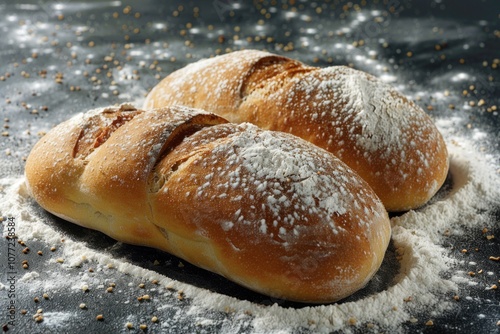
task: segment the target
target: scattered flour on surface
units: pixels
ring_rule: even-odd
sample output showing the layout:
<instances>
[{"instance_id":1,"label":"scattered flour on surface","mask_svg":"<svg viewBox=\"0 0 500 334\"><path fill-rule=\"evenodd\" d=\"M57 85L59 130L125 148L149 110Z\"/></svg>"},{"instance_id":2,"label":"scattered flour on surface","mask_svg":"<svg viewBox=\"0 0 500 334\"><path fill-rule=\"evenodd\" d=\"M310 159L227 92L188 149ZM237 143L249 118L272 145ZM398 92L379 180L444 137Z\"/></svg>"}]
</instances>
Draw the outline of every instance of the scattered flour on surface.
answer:
<instances>
[{"instance_id":1,"label":"scattered flour on surface","mask_svg":"<svg viewBox=\"0 0 500 334\"><path fill-rule=\"evenodd\" d=\"M39 278L40 276L40 274L38 272L34 271L24 274L19 280L19 281L24 282L28 282L33 281Z\"/></svg>"},{"instance_id":2,"label":"scattered flour on surface","mask_svg":"<svg viewBox=\"0 0 500 334\"><path fill-rule=\"evenodd\" d=\"M60 328L64 328L68 322L71 318L75 318L77 317L77 313L67 312L44 312L43 315L43 320L42 325L48 328L53 332L54 329Z\"/></svg>"}]
</instances>

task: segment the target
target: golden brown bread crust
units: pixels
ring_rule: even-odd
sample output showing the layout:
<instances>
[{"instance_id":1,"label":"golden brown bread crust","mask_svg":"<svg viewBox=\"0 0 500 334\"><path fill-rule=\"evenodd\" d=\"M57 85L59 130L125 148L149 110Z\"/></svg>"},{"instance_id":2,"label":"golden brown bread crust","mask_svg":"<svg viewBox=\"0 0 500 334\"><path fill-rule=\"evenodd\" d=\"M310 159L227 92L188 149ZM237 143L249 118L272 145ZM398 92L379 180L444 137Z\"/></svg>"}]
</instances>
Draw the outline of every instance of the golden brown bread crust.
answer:
<instances>
[{"instance_id":1,"label":"golden brown bread crust","mask_svg":"<svg viewBox=\"0 0 500 334\"><path fill-rule=\"evenodd\" d=\"M388 85L366 73L342 66L323 68L310 67L288 58L259 51L250 50L236 52L194 63L172 73L156 86L146 98L144 108L155 108L170 105L184 105L211 111L233 122L249 122L266 129L291 133L309 141L333 153L353 169L370 184L389 211L401 211L419 207L427 202L438 190L446 179L448 168L448 154L443 138L427 114L414 103Z\"/></svg>"},{"instance_id":2,"label":"golden brown bread crust","mask_svg":"<svg viewBox=\"0 0 500 334\"><path fill-rule=\"evenodd\" d=\"M213 114L185 108L165 108L152 111L137 110L128 104L89 112L61 124L50 131L34 147L26 163L26 178L31 194L46 210L83 226L101 231L120 241L153 247L172 253L194 264L222 275L253 290L275 297L298 301L319 303L339 300L362 288L379 268L390 238L390 223L384 207L366 182L333 155L307 142L288 134L262 130L250 124L232 124Z\"/></svg>"}]
</instances>

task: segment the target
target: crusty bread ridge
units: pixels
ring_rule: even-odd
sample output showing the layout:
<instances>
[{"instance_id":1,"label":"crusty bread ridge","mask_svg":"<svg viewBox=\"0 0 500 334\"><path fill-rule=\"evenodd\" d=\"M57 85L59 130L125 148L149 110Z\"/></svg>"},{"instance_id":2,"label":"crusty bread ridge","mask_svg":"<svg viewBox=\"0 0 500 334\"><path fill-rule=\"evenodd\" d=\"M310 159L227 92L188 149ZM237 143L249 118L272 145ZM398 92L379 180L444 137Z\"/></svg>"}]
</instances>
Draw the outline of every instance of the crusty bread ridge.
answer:
<instances>
[{"instance_id":1,"label":"crusty bread ridge","mask_svg":"<svg viewBox=\"0 0 500 334\"><path fill-rule=\"evenodd\" d=\"M379 199L365 181L333 155L297 137L283 133L262 130L250 124L233 124L214 114L186 108L172 107L149 111L139 110L129 105L93 110L77 116L51 129L35 146L27 159L25 172L28 189L37 202L49 212L86 227L98 230L122 242L153 247L169 252L203 268L210 270L253 290L275 297L304 302L321 303L339 300L362 288L379 268L390 239L390 224L387 213Z\"/></svg>"},{"instance_id":2,"label":"crusty bread ridge","mask_svg":"<svg viewBox=\"0 0 500 334\"><path fill-rule=\"evenodd\" d=\"M370 184L389 211L404 211L422 206L437 192L446 179L448 168L448 154L444 140L430 118L421 108L391 87L369 74L343 66L320 68L307 66L295 60L265 52L252 50L244 50L196 62L170 74L155 87L146 98L143 108L154 108L171 105L183 105L211 111L233 122L249 122L266 129L291 133L331 152L352 168Z\"/></svg>"}]
</instances>

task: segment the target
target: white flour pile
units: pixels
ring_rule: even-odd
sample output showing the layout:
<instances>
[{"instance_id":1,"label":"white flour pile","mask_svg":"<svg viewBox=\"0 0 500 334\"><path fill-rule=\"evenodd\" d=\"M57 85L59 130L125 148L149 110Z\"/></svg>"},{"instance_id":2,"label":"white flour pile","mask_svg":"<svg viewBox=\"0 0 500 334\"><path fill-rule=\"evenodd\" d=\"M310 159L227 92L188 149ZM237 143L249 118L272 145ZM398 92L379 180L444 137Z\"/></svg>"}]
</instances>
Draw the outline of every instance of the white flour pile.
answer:
<instances>
[{"instance_id":1,"label":"white flour pile","mask_svg":"<svg viewBox=\"0 0 500 334\"><path fill-rule=\"evenodd\" d=\"M201 326L214 323L208 315L209 309L224 312L233 311L233 325L228 327L227 332L233 332L239 321L250 322L254 333L287 333L302 329L310 329L316 332L330 332L334 330L350 331L354 329L385 331L401 330L404 322L425 324L429 319L415 319L422 312L432 317L452 309L456 303L452 297L458 290L460 284L467 284L467 275L454 275L453 268L455 261L442 243L449 234L461 234L464 228L488 226L488 208L492 208L491 201L496 201L495 205L499 205L500 193L499 174L487 156L477 153L470 140L452 136L452 123L445 120L437 123L447 140L450 154L450 167L453 183L452 189L441 199L423 208L392 219L393 229L392 238L400 264L400 270L394 278L394 282L386 290L352 302L295 309L277 305L265 306L208 291L170 278L91 249L81 242L74 241L54 230L43 222L44 217L37 217L28 201L23 178L0 180L6 191L0 202L0 216L12 216L17 218L17 235L24 241L37 239L50 245L58 244L64 258L63 269L78 265L83 261L94 261L104 267L112 264L116 270L141 279L156 279L162 285L181 290L190 301L189 315L195 317ZM73 279L63 276L58 282L59 286L53 285L54 290L65 286L78 289L84 284L97 285L88 277ZM35 273L29 273L23 279L34 283L42 279ZM60 243L61 237L66 239L64 243ZM7 228L2 233L7 236Z\"/></svg>"}]
</instances>

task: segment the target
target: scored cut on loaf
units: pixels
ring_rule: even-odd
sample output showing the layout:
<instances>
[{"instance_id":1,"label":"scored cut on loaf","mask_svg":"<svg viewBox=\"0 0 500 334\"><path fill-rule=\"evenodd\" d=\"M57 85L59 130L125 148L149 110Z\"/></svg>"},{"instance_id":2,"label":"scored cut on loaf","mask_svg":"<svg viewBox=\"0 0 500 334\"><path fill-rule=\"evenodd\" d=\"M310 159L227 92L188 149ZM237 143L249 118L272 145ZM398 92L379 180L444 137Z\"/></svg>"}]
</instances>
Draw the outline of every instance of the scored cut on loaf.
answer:
<instances>
[{"instance_id":1,"label":"scored cut on loaf","mask_svg":"<svg viewBox=\"0 0 500 334\"><path fill-rule=\"evenodd\" d=\"M290 58L256 50L243 50L195 62L170 74L154 87L145 99L144 108L155 108L171 105L183 105L211 111L235 123L249 122L265 129L290 133L300 137L334 154L353 169L370 184L389 211L403 211L420 207L436 193L445 181L448 171L448 153L442 136L430 118L420 107L390 86L371 75L345 66L334 66L326 68L311 67Z\"/></svg>"},{"instance_id":2,"label":"scored cut on loaf","mask_svg":"<svg viewBox=\"0 0 500 334\"><path fill-rule=\"evenodd\" d=\"M290 134L262 130L248 123L234 124L212 113L181 107L170 107L148 111L136 109L131 104L94 110L78 115L54 128L39 140L28 157L25 170L27 188L36 201L49 212L79 225L100 231L122 242L152 247L169 252L193 264L221 275L252 290L274 297L303 302L320 303L337 301L364 287L380 266L390 239L390 223L387 213L379 199L365 181L332 154Z\"/></svg>"}]
</instances>

